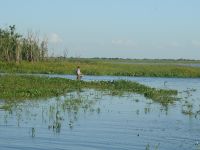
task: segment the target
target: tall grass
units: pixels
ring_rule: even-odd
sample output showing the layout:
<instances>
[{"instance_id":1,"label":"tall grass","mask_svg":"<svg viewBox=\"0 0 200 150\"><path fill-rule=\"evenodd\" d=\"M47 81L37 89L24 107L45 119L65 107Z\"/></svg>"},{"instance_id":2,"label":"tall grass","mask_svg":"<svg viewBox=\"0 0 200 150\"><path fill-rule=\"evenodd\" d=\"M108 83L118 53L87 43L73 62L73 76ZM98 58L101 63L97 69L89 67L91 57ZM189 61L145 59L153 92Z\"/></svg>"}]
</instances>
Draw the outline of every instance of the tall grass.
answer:
<instances>
[{"instance_id":1,"label":"tall grass","mask_svg":"<svg viewBox=\"0 0 200 150\"><path fill-rule=\"evenodd\" d=\"M107 61L91 59L79 59L81 60L75 59L70 59L66 60L53 60L38 62L34 62L30 63L24 61L19 64L13 63L0 62L0 72L19 73L34 73L57 74L75 74L75 70L77 66L81 66L81 71L86 75L105 75L126 76L134 76L157 77L200 77L200 68L196 67L182 66L174 64L165 64L155 63L151 64L145 63L134 63L130 64L126 63L117 63L117 61Z\"/></svg>"}]
</instances>

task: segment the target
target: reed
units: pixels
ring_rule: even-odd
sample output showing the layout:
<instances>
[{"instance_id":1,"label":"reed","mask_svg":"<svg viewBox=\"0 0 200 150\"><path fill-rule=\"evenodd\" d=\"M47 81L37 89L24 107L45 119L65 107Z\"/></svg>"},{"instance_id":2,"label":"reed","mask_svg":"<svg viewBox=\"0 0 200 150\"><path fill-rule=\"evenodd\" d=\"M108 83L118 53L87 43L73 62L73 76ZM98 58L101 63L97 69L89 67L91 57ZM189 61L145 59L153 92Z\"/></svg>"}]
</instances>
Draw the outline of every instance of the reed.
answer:
<instances>
[{"instance_id":1,"label":"reed","mask_svg":"<svg viewBox=\"0 0 200 150\"><path fill-rule=\"evenodd\" d=\"M105 61L102 59L98 60L94 59L68 59L66 60L49 60L37 62L32 62L32 63L24 61L23 61L18 64L14 63L0 62L0 72L5 73L5 72L10 73L32 73L55 74L75 74L75 70L77 66L81 66L81 71L86 75L103 75L126 76L134 76L155 77L173 77L196 78L200 77L200 67L183 66L183 65L178 64L178 60L177 63L173 62L165 63L159 61L156 63L157 62L148 63L144 61L143 63L131 62L133 63L124 62L109 60Z\"/></svg>"}]
</instances>

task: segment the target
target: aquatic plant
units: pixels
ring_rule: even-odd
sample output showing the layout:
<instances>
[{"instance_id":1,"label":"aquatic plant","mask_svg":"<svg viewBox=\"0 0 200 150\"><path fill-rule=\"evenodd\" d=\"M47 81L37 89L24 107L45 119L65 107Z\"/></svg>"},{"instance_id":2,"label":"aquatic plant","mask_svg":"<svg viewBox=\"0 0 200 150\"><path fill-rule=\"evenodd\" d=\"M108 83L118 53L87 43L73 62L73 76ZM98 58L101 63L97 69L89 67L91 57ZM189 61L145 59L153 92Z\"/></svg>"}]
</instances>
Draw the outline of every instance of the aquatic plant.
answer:
<instances>
[{"instance_id":1,"label":"aquatic plant","mask_svg":"<svg viewBox=\"0 0 200 150\"><path fill-rule=\"evenodd\" d=\"M0 76L0 98L9 101L15 101L29 99L35 99L49 97L54 97L65 94L65 93L77 90L86 89L94 89L102 91L109 91L114 95L121 95L128 92L132 93L136 93L144 95L147 98L151 99L164 105L171 103L176 100L177 90L169 90L157 89L149 87L145 85L140 84L136 82L132 82L123 80L115 81L91 81L91 82L71 80L70 79L52 78L45 77L27 76L8 75Z\"/></svg>"},{"instance_id":2,"label":"aquatic plant","mask_svg":"<svg viewBox=\"0 0 200 150\"><path fill-rule=\"evenodd\" d=\"M120 80L116 81L102 81L95 83L97 82L92 82L90 83L96 84L95 88L99 88L104 87L102 88L107 89L111 91L115 91L115 94L121 94L124 92L131 92L141 94L145 96L147 98L151 99L164 105L166 105L170 103L173 103L176 99L177 98L172 95L177 95L177 91L175 90L169 90L157 89L149 87L145 85L140 84L136 82L132 82L123 80Z\"/></svg>"},{"instance_id":3,"label":"aquatic plant","mask_svg":"<svg viewBox=\"0 0 200 150\"><path fill-rule=\"evenodd\" d=\"M35 137L35 132L36 132L34 127L32 127L31 130L31 136L34 137Z\"/></svg>"}]
</instances>

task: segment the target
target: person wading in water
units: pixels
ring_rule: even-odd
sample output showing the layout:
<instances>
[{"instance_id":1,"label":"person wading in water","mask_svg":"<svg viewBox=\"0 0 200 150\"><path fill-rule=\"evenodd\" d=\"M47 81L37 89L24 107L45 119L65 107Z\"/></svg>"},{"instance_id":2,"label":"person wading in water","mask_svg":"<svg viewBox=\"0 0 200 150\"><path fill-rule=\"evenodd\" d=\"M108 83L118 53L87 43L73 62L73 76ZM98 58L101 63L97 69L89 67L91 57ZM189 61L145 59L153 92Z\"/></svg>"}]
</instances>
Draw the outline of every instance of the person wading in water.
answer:
<instances>
[{"instance_id":1,"label":"person wading in water","mask_svg":"<svg viewBox=\"0 0 200 150\"><path fill-rule=\"evenodd\" d=\"M80 70L80 67L78 65L76 72L77 76L77 80L80 80L82 76L82 74Z\"/></svg>"}]
</instances>

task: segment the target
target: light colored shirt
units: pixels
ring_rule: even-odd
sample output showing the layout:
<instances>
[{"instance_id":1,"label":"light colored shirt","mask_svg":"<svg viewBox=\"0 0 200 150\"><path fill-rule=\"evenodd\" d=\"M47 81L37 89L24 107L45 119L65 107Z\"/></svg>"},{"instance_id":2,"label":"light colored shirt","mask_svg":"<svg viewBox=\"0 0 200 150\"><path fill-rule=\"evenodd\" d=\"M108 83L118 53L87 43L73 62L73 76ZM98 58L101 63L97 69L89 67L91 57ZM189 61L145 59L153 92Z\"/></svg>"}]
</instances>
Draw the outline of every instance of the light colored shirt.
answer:
<instances>
[{"instance_id":1,"label":"light colored shirt","mask_svg":"<svg viewBox=\"0 0 200 150\"><path fill-rule=\"evenodd\" d=\"M77 70L77 74L80 75L81 75L81 72L79 67Z\"/></svg>"}]
</instances>

